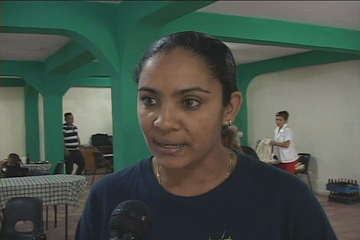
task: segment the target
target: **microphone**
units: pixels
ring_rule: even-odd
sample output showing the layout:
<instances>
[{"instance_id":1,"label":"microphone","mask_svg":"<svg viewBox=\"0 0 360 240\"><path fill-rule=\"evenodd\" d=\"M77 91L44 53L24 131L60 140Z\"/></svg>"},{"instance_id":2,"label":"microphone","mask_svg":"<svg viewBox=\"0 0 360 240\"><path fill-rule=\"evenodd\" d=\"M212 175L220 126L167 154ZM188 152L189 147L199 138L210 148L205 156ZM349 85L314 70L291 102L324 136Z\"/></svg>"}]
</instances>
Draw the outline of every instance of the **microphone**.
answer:
<instances>
[{"instance_id":1,"label":"microphone","mask_svg":"<svg viewBox=\"0 0 360 240\"><path fill-rule=\"evenodd\" d=\"M150 214L150 209L143 202L136 200L126 200L128 201L121 202L114 210L111 215L110 222L110 240L140 240L144 237L151 231L152 225L152 220Z\"/></svg>"}]
</instances>

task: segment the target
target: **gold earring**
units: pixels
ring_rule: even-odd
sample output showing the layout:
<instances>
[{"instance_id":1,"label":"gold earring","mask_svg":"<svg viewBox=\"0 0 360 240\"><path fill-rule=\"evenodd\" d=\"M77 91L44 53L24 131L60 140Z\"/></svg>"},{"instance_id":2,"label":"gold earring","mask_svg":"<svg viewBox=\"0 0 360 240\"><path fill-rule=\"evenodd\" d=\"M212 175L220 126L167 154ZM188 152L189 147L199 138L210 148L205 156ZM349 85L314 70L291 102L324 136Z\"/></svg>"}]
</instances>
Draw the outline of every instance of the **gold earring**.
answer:
<instances>
[{"instance_id":1,"label":"gold earring","mask_svg":"<svg viewBox=\"0 0 360 240\"><path fill-rule=\"evenodd\" d=\"M232 120L228 120L228 126L232 125Z\"/></svg>"}]
</instances>

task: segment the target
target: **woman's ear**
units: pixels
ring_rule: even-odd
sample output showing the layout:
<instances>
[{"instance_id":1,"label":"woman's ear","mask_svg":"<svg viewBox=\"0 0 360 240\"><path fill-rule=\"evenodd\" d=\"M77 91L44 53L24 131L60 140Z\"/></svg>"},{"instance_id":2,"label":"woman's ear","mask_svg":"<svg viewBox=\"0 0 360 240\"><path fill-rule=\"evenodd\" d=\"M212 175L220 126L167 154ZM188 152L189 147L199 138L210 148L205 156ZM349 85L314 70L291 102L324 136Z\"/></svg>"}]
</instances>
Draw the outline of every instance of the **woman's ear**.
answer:
<instances>
[{"instance_id":1,"label":"woman's ear","mask_svg":"<svg viewBox=\"0 0 360 240\"><path fill-rule=\"evenodd\" d=\"M232 93L231 98L229 103L225 108L224 117L223 121L224 125L232 125L228 123L234 122L237 115L242 104L243 100L243 98L241 92L237 91L236 91ZM230 121L232 122L229 122Z\"/></svg>"}]
</instances>

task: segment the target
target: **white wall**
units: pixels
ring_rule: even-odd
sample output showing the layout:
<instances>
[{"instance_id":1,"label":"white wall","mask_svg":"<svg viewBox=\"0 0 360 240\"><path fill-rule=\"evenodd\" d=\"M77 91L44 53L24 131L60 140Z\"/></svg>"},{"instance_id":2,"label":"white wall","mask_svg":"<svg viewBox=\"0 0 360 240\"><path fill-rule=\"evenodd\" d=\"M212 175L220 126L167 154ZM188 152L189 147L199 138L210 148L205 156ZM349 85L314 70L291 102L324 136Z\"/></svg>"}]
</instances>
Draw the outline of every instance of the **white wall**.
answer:
<instances>
[{"instance_id":1,"label":"white wall","mask_svg":"<svg viewBox=\"0 0 360 240\"><path fill-rule=\"evenodd\" d=\"M71 112L74 114L75 122L79 129L79 134L82 144L89 144L91 135L98 133L106 133L112 136L112 121L111 98L111 88L71 88L65 95L63 101L63 112ZM25 137L25 125L24 102L24 92L23 87L0 87L0 160L7 158L9 153L14 152L22 156L26 156ZM44 145L43 98L39 94L39 115L40 149L40 160L45 160Z\"/></svg>"},{"instance_id":2,"label":"white wall","mask_svg":"<svg viewBox=\"0 0 360 240\"><path fill-rule=\"evenodd\" d=\"M13 152L20 155L20 157L26 155L25 142L25 130L24 107L24 87L0 87L0 160L6 159L9 154Z\"/></svg>"},{"instance_id":3,"label":"white wall","mask_svg":"<svg viewBox=\"0 0 360 240\"><path fill-rule=\"evenodd\" d=\"M82 145L87 145L91 144L91 135L98 133L104 133L109 135L113 135L112 122L111 95L111 88L95 88L73 87L67 91L63 98L63 114L70 111L74 117L74 123L78 128L80 140ZM43 161L45 158L43 123L43 100L41 96L39 97L40 131L40 156Z\"/></svg>"},{"instance_id":4,"label":"white wall","mask_svg":"<svg viewBox=\"0 0 360 240\"><path fill-rule=\"evenodd\" d=\"M325 185L329 178L346 178L360 181L360 61L348 61L346 62L334 63L294 69L257 76L251 83L247 93L248 99L249 145L255 147L256 141L266 137L273 138L275 125L275 112L287 109L290 115L289 120L289 126L293 129L295 137L295 146L299 152L312 153L310 168L313 187L320 193L325 193Z\"/></svg>"},{"instance_id":5,"label":"white wall","mask_svg":"<svg viewBox=\"0 0 360 240\"><path fill-rule=\"evenodd\" d=\"M111 95L111 88L72 88L64 95L63 102L63 113L70 112L74 115L74 124L78 127L81 144L91 144L91 135L98 133L104 133L109 135L113 135L112 122Z\"/></svg>"}]
</instances>

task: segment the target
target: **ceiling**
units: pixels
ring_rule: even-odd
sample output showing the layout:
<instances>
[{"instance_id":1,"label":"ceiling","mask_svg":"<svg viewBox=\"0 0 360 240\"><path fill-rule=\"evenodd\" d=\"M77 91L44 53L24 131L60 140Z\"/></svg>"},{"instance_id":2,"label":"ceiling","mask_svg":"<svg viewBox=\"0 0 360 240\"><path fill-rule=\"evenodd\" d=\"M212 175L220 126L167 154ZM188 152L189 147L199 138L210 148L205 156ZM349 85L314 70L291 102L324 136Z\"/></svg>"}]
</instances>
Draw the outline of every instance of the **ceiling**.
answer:
<instances>
[{"instance_id":1,"label":"ceiling","mask_svg":"<svg viewBox=\"0 0 360 240\"><path fill-rule=\"evenodd\" d=\"M272 19L343 28L360 31L360 2L356 1L219 1L197 11L203 12L244 16ZM6 33L0 33L0 60L37 61L43 61L67 44L71 39L63 36L55 35L26 34ZM309 51L305 49L246 44L234 43L226 43L232 50L237 64L249 63L273 58L283 56ZM102 1L100 2L111 4L117 4L122 1Z\"/></svg>"}]
</instances>

